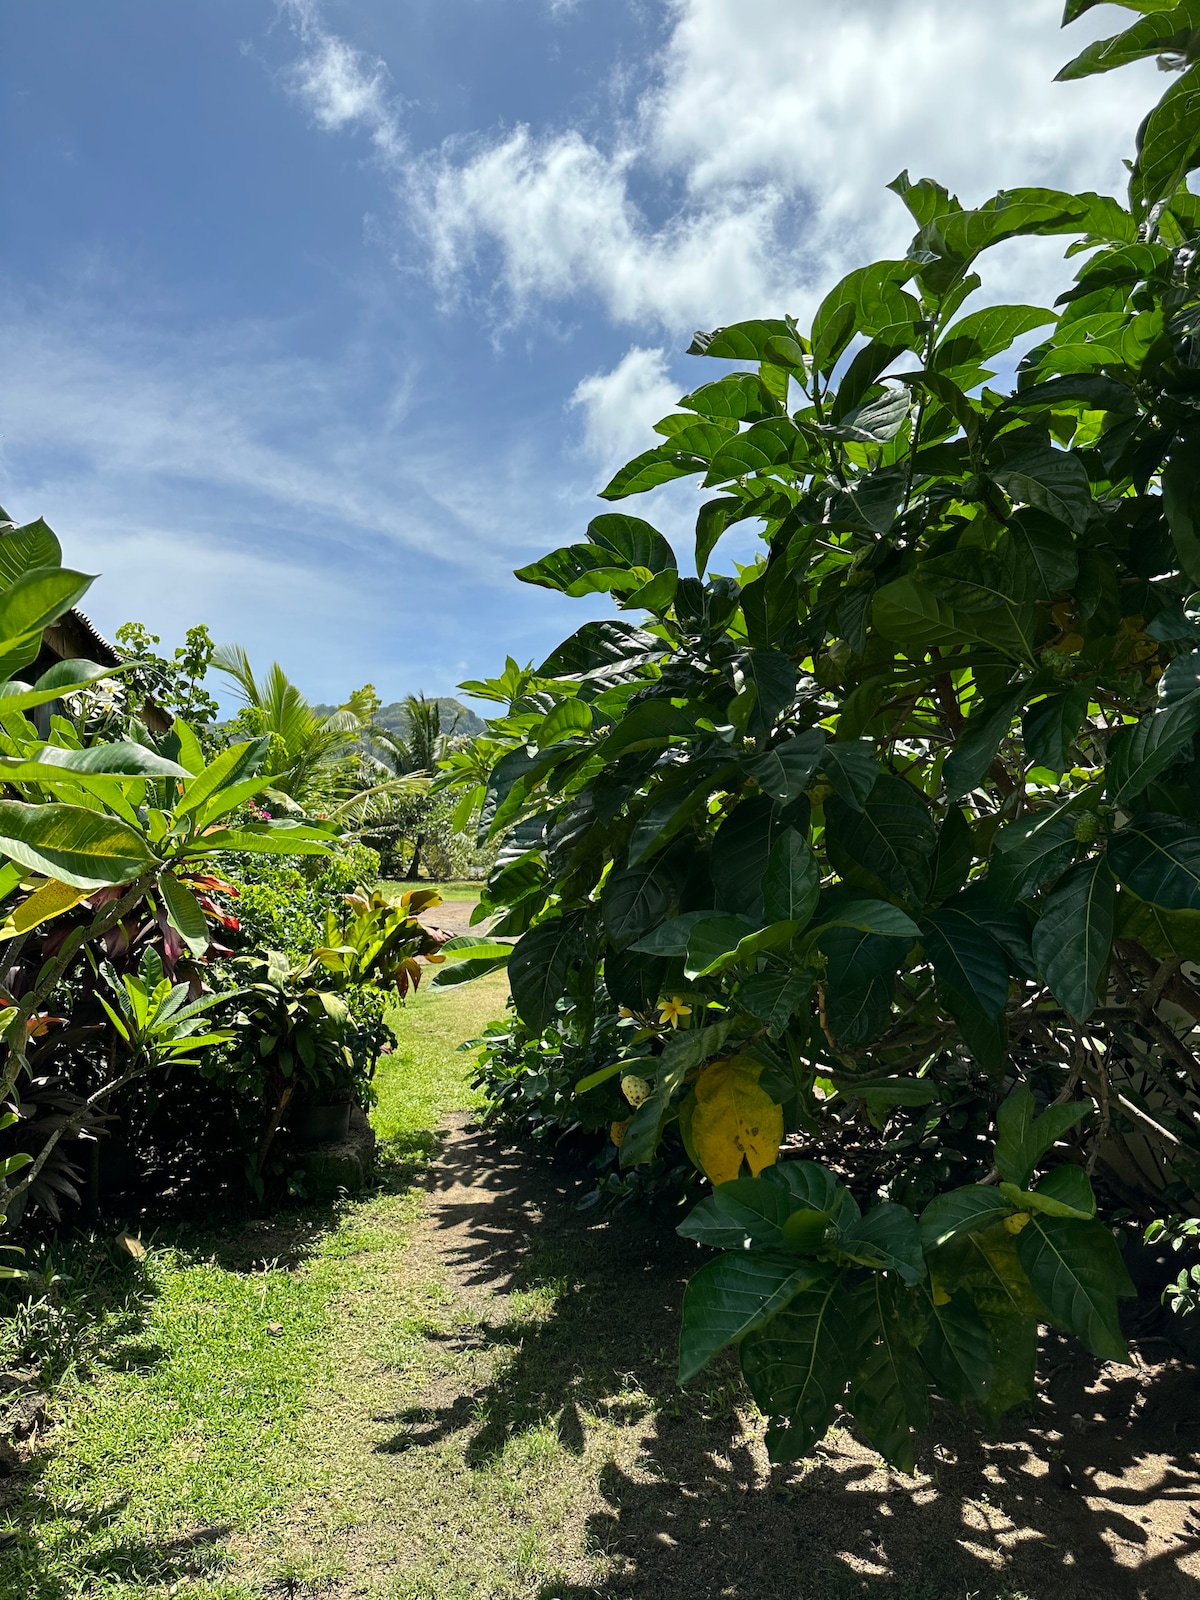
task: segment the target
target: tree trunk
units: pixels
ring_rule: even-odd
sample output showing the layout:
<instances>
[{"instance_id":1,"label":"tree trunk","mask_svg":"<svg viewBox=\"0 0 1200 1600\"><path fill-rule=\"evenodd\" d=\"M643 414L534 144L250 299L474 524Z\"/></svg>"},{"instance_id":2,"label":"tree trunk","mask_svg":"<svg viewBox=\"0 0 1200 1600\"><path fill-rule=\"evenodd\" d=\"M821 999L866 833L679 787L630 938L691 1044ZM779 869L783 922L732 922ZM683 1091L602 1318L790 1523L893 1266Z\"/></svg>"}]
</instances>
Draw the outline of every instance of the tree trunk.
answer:
<instances>
[{"instance_id":1,"label":"tree trunk","mask_svg":"<svg viewBox=\"0 0 1200 1600\"><path fill-rule=\"evenodd\" d=\"M421 853L424 838L423 834L418 834L415 841L412 858L404 880L408 882L414 882L419 880L419 873Z\"/></svg>"}]
</instances>

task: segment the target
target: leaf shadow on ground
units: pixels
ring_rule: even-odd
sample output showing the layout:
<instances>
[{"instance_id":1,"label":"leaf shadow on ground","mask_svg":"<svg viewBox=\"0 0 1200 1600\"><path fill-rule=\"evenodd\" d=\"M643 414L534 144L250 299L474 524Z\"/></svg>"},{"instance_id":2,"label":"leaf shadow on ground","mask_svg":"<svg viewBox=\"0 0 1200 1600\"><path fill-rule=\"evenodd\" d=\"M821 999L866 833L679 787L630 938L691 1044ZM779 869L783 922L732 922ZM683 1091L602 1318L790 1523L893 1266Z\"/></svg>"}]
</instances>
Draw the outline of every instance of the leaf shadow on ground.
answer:
<instances>
[{"instance_id":1,"label":"leaf shadow on ground","mask_svg":"<svg viewBox=\"0 0 1200 1600\"><path fill-rule=\"evenodd\" d=\"M599 1500L587 1515L584 1545L611 1562L602 1589L554 1581L537 1600L620 1600L625 1597L835 1600L858 1595L873 1600L1043 1600L1180 1600L1200 1594L1200 1394L1195 1371L1159 1344L1146 1357L1155 1365L1104 1368L1066 1340L1047 1338L1038 1404L988 1435L943 1407L921 1448L916 1481L892 1472L842 1428L797 1466L769 1468L731 1358L682 1393L674 1382L674 1349L682 1287L700 1258L663 1220L578 1211L579 1178L488 1133L469 1128L450 1145L429 1176L442 1256L467 1298L479 1296L479 1325L443 1337L512 1348L486 1389L378 1420L397 1426L381 1451L419 1449L466 1431L466 1459L471 1468L485 1468L511 1439L533 1428L553 1427L566 1450L583 1452L590 1419L605 1418L639 1429L640 1453L635 1465L602 1469ZM491 1308L549 1284L555 1291L543 1315L489 1322Z\"/></svg>"}]
</instances>

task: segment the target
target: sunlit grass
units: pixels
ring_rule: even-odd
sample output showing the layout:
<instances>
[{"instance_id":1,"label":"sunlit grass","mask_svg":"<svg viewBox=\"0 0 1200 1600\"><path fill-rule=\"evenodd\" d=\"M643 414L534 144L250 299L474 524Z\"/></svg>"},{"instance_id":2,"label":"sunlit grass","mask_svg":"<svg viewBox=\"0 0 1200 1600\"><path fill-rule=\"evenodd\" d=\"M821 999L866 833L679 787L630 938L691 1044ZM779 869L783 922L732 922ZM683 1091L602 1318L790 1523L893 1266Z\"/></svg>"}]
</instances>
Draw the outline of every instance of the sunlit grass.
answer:
<instances>
[{"instance_id":1,"label":"sunlit grass","mask_svg":"<svg viewBox=\"0 0 1200 1600\"><path fill-rule=\"evenodd\" d=\"M508 989L504 971L443 991L428 987L428 976L418 992L390 1010L387 1020L396 1040L392 1053L381 1058L375 1081L378 1102L372 1118L381 1142L403 1156L414 1143L428 1147L438 1122L446 1113L471 1110L479 1100L470 1083L476 1067L477 1053L458 1049L464 1041L478 1036L489 1023L503 1015Z\"/></svg>"}]
</instances>

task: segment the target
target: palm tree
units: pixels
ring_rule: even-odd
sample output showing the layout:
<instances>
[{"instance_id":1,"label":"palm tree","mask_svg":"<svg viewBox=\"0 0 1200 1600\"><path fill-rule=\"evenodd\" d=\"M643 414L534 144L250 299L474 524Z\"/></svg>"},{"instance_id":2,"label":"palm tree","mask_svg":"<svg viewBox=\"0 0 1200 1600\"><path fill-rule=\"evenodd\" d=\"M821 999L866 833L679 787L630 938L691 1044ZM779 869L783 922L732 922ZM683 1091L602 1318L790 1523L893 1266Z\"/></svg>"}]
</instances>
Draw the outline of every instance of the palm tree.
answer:
<instances>
[{"instance_id":1,"label":"palm tree","mask_svg":"<svg viewBox=\"0 0 1200 1600\"><path fill-rule=\"evenodd\" d=\"M423 693L407 695L403 703L408 723L406 734L375 727L368 729L370 758L378 769L396 780L406 777L417 780L433 776L448 747L458 721L457 715L449 731L443 731L440 705L436 698L430 699ZM426 833L418 824L413 837L413 852L404 881L417 881L419 874Z\"/></svg>"},{"instance_id":2,"label":"palm tree","mask_svg":"<svg viewBox=\"0 0 1200 1600\"><path fill-rule=\"evenodd\" d=\"M403 703L408 725L406 733L392 732L382 728L373 727L368 730L370 741L379 757L380 763L396 776L407 773L434 775L458 724L458 715L448 730L443 730L441 706L436 698L430 699L423 693L407 695Z\"/></svg>"},{"instance_id":3,"label":"palm tree","mask_svg":"<svg viewBox=\"0 0 1200 1600\"><path fill-rule=\"evenodd\" d=\"M343 786L337 783L337 768L352 751L363 730L362 718L348 704L327 717L318 714L276 661L260 680L254 676L246 651L239 645L221 646L214 654L213 665L234 681L255 733L271 737L272 747L266 766L274 788L301 806L333 795Z\"/></svg>"}]
</instances>

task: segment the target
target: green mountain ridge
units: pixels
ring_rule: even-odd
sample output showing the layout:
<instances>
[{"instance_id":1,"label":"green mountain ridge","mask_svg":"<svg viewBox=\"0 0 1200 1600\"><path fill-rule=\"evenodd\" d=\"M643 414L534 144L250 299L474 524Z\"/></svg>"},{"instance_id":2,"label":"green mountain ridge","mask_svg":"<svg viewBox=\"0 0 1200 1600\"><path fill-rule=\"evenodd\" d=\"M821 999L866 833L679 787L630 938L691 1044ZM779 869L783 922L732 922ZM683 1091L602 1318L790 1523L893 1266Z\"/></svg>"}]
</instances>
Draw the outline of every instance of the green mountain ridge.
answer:
<instances>
[{"instance_id":1,"label":"green mountain ridge","mask_svg":"<svg viewBox=\"0 0 1200 1600\"><path fill-rule=\"evenodd\" d=\"M486 725L478 715L453 697L438 697L437 701L441 714L443 733L474 736L484 731ZM373 720L375 725L388 731L405 736L409 733L409 720L404 701L397 701L381 707ZM333 705L315 704L312 709L319 715L329 716L339 708Z\"/></svg>"}]
</instances>

